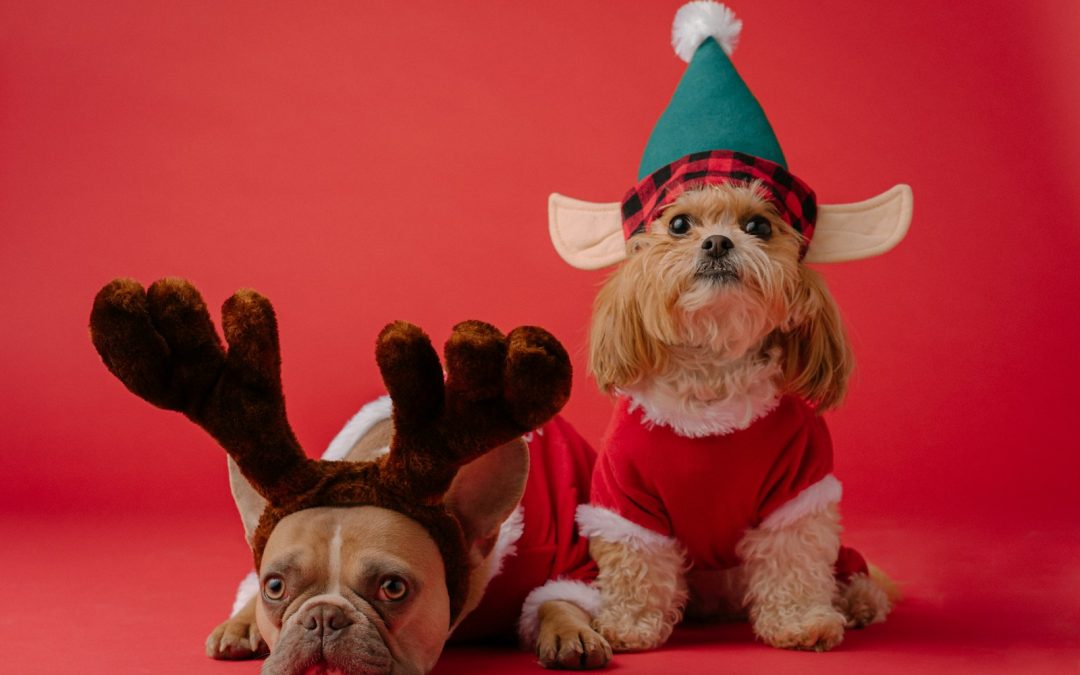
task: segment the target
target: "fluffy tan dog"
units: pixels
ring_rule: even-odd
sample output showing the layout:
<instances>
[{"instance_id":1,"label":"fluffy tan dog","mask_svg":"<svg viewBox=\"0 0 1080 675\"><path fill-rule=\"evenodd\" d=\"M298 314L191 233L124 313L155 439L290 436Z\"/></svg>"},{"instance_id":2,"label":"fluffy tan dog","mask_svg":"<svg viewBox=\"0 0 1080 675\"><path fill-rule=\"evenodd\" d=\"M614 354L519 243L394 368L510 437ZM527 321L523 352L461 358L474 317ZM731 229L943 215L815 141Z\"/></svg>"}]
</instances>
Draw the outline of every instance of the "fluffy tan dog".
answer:
<instances>
[{"instance_id":1,"label":"fluffy tan dog","mask_svg":"<svg viewBox=\"0 0 1080 675\"><path fill-rule=\"evenodd\" d=\"M628 259L607 279L596 300L591 335L590 366L602 390L621 395L628 423L644 431L622 431L616 418L593 480L594 506L579 509L579 522L601 571L597 581L604 603L593 624L616 650L650 649L663 643L685 613L696 618L748 616L759 639L776 647L825 650L840 644L845 629L882 621L891 608L892 587L886 578L840 545L839 484L831 475L831 446L824 477L803 488L791 477L805 469L797 467L775 481L776 467L791 461L784 453L801 452L799 428L829 438L817 414L841 402L853 364L838 310L821 277L800 261L804 238L781 217L760 183L733 183L692 188L676 198L643 232L628 239ZM683 466L681 439L698 447L714 438L736 438L767 426L788 408L799 418L794 432L777 435L786 446L749 449L770 464L760 469L736 458L726 476L725 461L743 448L716 447L709 466ZM713 484L713 500L773 502L759 523L751 514L762 511L760 504L733 503L723 507L734 522L714 525L706 511L679 519L684 505L677 487L699 492L715 473L731 484ZM668 435L645 451L653 455L638 466L623 466L618 444L660 428ZM643 516L622 519L603 497L619 491ZM737 531L734 566L724 566L724 536ZM645 511L662 514L665 526L642 527Z\"/></svg>"},{"instance_id":2,"label":"fluffy tan dog","mask_svg":"<svg viewBox=\"0 0 1080 675\"><path fill-rule=\"evenodd\" d=\"M635 183L618 202L589 202L553 193L549 199L549 232L558 255L575 268L593 270L618 265L597 296L591 335L590 366L601 389L617 396L616 408L592 475L589 504L578 507L577 522L600 569L595 585L602 597L592 623L615 650L647 649L663 644L681 618L748 617L759 639L776 647L825 650L840 644L845 629L884 620L896 595L887 579L840 542L839 505L843 489L833 470L831 438L820 413L842 401L853 363L839 313L821 278L803 263L831 263L875 257L902 241L911 222L913 200L911 187L901 184L860 203L822 204L809 184L791 172L768 118L731 60L743 24L729 7L707 0L693 0L677 10L670 33L673 50L688 66L645 146Z\"/></svg>"}]
</instances>

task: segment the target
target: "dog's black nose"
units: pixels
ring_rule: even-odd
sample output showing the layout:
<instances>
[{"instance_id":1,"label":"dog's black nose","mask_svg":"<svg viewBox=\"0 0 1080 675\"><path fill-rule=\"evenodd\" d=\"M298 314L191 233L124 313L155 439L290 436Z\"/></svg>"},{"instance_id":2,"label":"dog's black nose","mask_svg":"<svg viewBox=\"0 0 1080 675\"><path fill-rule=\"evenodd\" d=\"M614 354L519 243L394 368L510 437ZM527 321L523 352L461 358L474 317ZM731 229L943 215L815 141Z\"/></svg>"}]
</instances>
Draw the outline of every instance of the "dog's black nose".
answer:
<instances>
[{"instance_id":1,"label":"dog's black nose","mask_svg":"<svg viewBox=\"0 0 1080 675\"><path fill-rule=\"evenodd\" d=\"M304 626L307 630L326 636L341 630L349 626L353 623L338 606L329 604L323 604L310 608L304 622Z\"/></svg>"},{"instance_id":2,"label":"dog's black nose","mask_svg":"<svg viewBox=\"0 0 1080 675\"><path fill-rule=\"evenodd\" d=\"M716 259L724 257L734 246L734 242L726 236L720 235L711 235L702 242L701 247L707 256Z\"/></svg>"}]
</instances>

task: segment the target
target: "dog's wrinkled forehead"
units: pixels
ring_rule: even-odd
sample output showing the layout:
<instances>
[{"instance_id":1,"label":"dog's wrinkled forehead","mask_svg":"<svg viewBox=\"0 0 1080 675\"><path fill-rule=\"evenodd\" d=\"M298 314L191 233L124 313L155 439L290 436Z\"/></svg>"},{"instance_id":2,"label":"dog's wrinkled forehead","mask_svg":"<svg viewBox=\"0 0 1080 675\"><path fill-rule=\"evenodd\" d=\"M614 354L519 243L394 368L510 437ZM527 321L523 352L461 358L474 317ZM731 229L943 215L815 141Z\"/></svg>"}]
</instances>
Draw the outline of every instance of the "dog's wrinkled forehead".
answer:
<instances>
[{"instance_id":1,"label":"dog's wrinkled forehead","mask_svg":"<svg viewBox=\"0 0 1080 675\"><path fill-rule=\"evenodd\" d=\"M266 505L252 540L252 550L257 570L262 568L266 546L282 521L295 514L315 512L319 509L329 507L346 511L357 508L374 507L391 512L412 521L425 531L438 549L444 568L452 615L457 616L467 591L467 577L468 557L461 524L442 502L429 505L418 503L407 494L401 495L379 477L381 465L369 463L334 462L323 465L325 470L335 469L334 474L328 475L320 490L312 494L310 500L296 502L286 506Z\"/></svg>"},{"instance_id":2,"label":"dog's wrinkled forehead","mask_svg":"<svg viewBox=\"0 0 1080 675\"><path fill-rule=\"evenodd\" d=\"M264 552L263 575L301 570L322 579L330 593L349 587L363 597L370 598L377 589L379 580L388 575L405 578L411 587L419 586L419 579L430 585L436 582L445 587L443 564L438 546L427 530L406 515L378 507L364 506L355 508L327 507L309 509L292 514L283 519L274 530ZM438 593L439 589L427 589Z\"/></svg>"}]
</instances>

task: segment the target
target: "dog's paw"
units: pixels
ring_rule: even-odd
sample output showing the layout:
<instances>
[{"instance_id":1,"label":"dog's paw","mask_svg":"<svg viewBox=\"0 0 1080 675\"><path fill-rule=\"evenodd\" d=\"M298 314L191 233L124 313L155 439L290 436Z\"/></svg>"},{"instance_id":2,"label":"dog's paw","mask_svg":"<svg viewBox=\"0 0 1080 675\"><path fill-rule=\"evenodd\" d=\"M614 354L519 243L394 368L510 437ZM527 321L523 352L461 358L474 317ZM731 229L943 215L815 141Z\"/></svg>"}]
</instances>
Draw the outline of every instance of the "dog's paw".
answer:
<instances>
[{"instance_id":1,"label":"dog's paw","mask_svg":"<svg viewBox=\"0 0 1080 675\"><path fill-rule=\"evenodd\" d=\"M206 654L211 658L221 660L238 660L265 657L269 652L268 645L261 639L256 623L239 618L231 618L216 627L208 637L206 643Z\"/></svg>"},{"instance_id":2,"label":"dog's paw","mask_svg":"<svg viewBox=\"0 0 1080 675\"><path fill-rule=\"evenodd\" d=\"M590 627L590 615L574 604L560 599L544 602L538 609L539 627L535 648L538 661L544 668L578 670L602 668L608 664L612 657L612 648L604 638Z\"/></svg>"},{"instance_id":3,"label":"dog's paw","mask_svg":"<svg viewBox=\"0 0 1080 675\"><path fill-rule=\"evenodd\" d=\"M658 611L644 612L631 616L604 609L593 623L593 627L604 637L615 651L639 651L655 649L662 646L671 633L674 624L664 620L664 614Z\"/></svg>"},{"instance_id":4,"label":"dog's paw","mask_svg":"<svg viewBox=\"0 0 1080 675\"><path fill-rule=\"evenodd\" d=\"M602 668L610 662L613 653L610 645L600 634L586 626L563 626L546 624L541 627L536 647L537 659L543 667L553 669L585 670Z\"/></svg>"},{"instance_id":5,"label":"dog's paw","mask_svg":"<svg viewBox=\"0 0 1080 675\"><path fill-rule=\"evenodd\" d=\"M846 620L844 616L831 607L822 607L808 610L793 617L770 616L768 612L759 614L754 623L755 633L768 645L779 648L812 651L828 651L839 645L843 638Z\"/></svg>"},{"instance_id":6,"label":"dog's paw","mask_svg":"<svg viewBox=\"0 0 1080 675\"><path fill-rule=\"evenodd\" d=\"M845 616L847 628L861 628L871 624L884 621L891 608L891 603L885 590L870 578L864 575L857 575L852 577L850 581L840 587L838 596L835 603L838 610Z\"/></svg>"}]
</instances>

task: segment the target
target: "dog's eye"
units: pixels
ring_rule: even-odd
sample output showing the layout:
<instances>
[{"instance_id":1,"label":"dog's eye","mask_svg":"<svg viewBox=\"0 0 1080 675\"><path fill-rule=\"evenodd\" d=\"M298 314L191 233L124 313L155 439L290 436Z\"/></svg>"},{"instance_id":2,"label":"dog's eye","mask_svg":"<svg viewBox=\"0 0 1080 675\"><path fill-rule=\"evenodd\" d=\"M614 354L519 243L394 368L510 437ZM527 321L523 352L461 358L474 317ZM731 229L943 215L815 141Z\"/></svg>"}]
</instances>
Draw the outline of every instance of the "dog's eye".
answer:
<instances>
[{"instance_id":1,"label":"dog's eye","mask_svg":"<svg viewBox=\"0 0 1080 675\"><path fill-rule=\"evenodd\" d=\"M263 593L266 598L273 601L280 600L285 595L285 582L280 576L274 575L267 578L263 583Z\"/></svg>"},{"instance_id":2,"label":"dog's eye","mask_svg":"<svg viewBox=\"0 0 1080 675\"><path fill-rule=\"evenodd\" d=\"M691 228L691 221L686 215L677 215L669 221L668 229L671 234L677 236L682 236L688 234Z\"/></svg>"},{"instance_id":3,"label":"dog's eye","mask_svg":"<svg viewBox=\"0 0 1080 675\"><path fill-rule=\"evenodd\" d=\"M378 594L378 599L385 602L397 602L402 600L408 595L408 585L406 581L400 577L395 575L390 575L383 578L380 582Z\"/></svg>"},{"instance_id":4,"label":"dog's eye","mask_svg":"<svg viewBox=\"0 0 1080 675\"><path fill-rule=\"evenodd\" d=\"M749 234L764 239L768 239L772 233L771 225L766 218L759 216L754 216L747 221L744 226L744 231Z\"/></svg>"}]
</instances>

